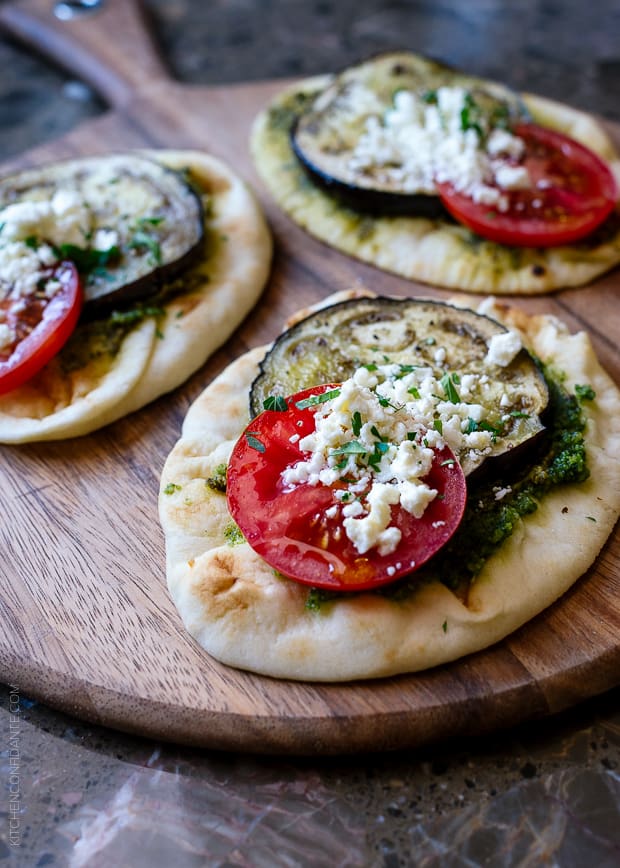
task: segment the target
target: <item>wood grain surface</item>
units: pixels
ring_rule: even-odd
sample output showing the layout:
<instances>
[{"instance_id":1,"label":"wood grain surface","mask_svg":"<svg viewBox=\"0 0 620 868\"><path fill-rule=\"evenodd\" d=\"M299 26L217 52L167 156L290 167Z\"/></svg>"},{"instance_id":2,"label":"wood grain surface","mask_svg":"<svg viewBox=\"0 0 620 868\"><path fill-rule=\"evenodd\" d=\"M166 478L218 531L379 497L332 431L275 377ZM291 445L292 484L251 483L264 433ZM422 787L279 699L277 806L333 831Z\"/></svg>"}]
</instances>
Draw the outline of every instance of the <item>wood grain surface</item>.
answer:
<instances>
[{"instance_id":1,"label":"wood grain surface","mask_svg":"<svg viewBox=\"0 0 620 868\"><path fill-rule=\"evenodd\" d=\"M136 147L201 147L223 158L254 186L270 221L277 244L273 271L262 300L229 342L180 389L94 435L64 442L0 448L0 484L6 508L0 530L0 677L36 698L87 720L154 737L215 748L272 753L330 753L410 747L450 736L479 733L558 711L620 682L620 536L617 528L592 569L555 605L495 647L434 671L373 682L339 685L317 685L278 681L233 670L216 663L186 635L165 586L163 539L157 516L158 479L165 458L176 441L189 404L223 367L247 349L273 339L290 313L339 289L362 285L380 293L447 297L448 293L393 277L348 258L311 239L277 210L255 175L248 153L248 133L254 115L284 82L215 87L182 85L169 80L134 1L110 0L100 12L70 23L54 20L48 0L0 6L0 24L92 83L111 102L112 110L59 141L47 143L3 167L2 171L58 158ZM517 302L527 311L556 313L574 330L588 329L600 360L616 381L620 382L620 275L617 270L590 286ZM620 128L611 131L620 142Z\"/></svg>"}]
</instances>

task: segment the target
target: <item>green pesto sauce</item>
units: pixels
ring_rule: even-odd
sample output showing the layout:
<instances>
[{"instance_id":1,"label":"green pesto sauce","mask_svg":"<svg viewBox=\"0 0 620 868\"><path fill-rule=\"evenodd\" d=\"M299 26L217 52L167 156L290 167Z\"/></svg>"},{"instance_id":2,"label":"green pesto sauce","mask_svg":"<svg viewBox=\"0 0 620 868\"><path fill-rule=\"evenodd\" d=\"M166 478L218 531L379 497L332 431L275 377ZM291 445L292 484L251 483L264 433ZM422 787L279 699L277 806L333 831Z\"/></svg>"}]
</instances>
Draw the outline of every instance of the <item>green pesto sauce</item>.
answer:
<instances>
[{"instance_id":1,"label":"green pesto sauce","mask_svg":"<svg viewBox=\"0 0 620 868\"><path fill-rule=\"evenodd\" d=\"M224 536L229 546L233 546L241 544L245 542L245 539L242 532L235 522L231 521L224 529Z\"/></svg>"},{"instance_id":2,"label":"green pesto sauce","mask_svg":"<svg viewBox=\"0 0 620 868\"><path fill-rule=\"evenodd\" d=\"M581 406L582 401L595 399L591 386L575 386L575 394L569 394L561 384L562 378L541 366L549 388L549 405L546 418L547 428L545 446L527 463L512 467L501 475L481 480L468 487L468 500L463 519L452 539L423 567L410 576L374 591L395 601L406 599L421 583L435 580L439 576L442 583L454 590L465 587L478 575L485 563L510 536L521 519L535 512L539 502L548 492L564 484L584 482L589 476L584 436L585 419ZM349 595L311 588L305 607L317 612L324 603ZM498 487L512 490L500 500L496 500L494 490Z\"/></svg>"},{"instance_id":3,"label":"green pesto sauce","mask_svg":"<svg viewBox=\"0 0 620 868\"><path fill-rule=\"evenodd\" d=\"M86 367L90 362L105 358L112 359L117 355L127 335L147 317L160 318L164 313L164 309L152 303L146 304L139 304L121 311L115 311L104 318L80 323L58 356L64 374Z\"/></svg>"},{"instance_id":4,"label":"green pesto sauce","mask_svg":"<svg viewBox=\"0 0 620 868\"><path fill-rule=\"evenodd\" d=\"M212 490L224 493L226 492L227 484L227 465L223 463L216 466L213 475L206 479L206 486Z\"/></svg>"}]
</instances>

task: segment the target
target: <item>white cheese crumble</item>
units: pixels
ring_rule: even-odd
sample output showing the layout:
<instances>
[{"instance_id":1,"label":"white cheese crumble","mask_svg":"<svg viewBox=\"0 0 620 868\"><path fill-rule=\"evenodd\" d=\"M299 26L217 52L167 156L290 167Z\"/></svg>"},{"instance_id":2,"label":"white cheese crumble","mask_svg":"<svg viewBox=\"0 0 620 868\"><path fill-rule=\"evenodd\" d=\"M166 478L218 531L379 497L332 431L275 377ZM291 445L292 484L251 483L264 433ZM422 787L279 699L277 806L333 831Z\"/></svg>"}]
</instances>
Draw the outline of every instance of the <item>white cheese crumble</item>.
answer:
<instances>
[{"instance_id":1,"label":"white cheese crumble","mask_svg":"<svg viewBox=\"0 0 620 868\"><path fill-rule=\"evenodd\" d=\"M528 170L518 163L526 150L523 140L500 127L491 127L478 112L470 125L463 120L472 109L472 96L465 88L444 86L437 89L430 101L411 91L401 90L394 95L393 106L381 116L378 111L366 117L363 132L352 151L347 167L353 182L361 175L372 173L378 180L397 184L405 192L434 194L437 183L449 182L457 191L470 197L476 202L506 211L509 203L504 191L519 190L531 187Z\"/></svg>"},{"instance_id":2,"label":"white cheese crumble","mask_svg":"<svg viewBox=\"0 0 620 868\"><path fill-rule=\"evenodd\" d=\"M315 430L301 439L298 444L304 458L282 471L281 480L285 490L301 484L334 486L334 496L346 535L361 555L374 547L383 555L392 554L400 542L401 532L391 524L391 507L397 505L419 519L439 492L425 482L434 458L434 451L449 446L456 455L479 456L489 451L495 431L490 423L483 427L490 412L481 404L466 400L457 392L461 379L447 374L437 380L431 368L387 364L359 368L341 385L337 396L319 405L315 413ZM468 390L474 393L479 375L467 373Z\"/></svg>"},{"instance_id":3,"label":"white cheese crumble","mask_svg":"<svg viewBox=\"0 0 620 868\"><path fill-rule=\"evenodd\" d=\"M49 200L25 200L9 204L0 212L0 300L9 301L9 307L14 314L18 314L25 300L38 294L51 299L61 287L61 282L49 278L49 268L57 262L58 256L53 247L65 244L82 245L90 229L91 217L89 210L74 191L58 189Z\"/></svg>"},{"instance_id":4,"label":"white cheese crumble","mask_svg":"<svg viewBox=\"0 0 620 868\"><path fill-rule=\"evenodd\" d=\"M484 361L488 364L504 367L508 366L520 351L523 347L519 332L515 330L510 330L507 332L493 335L488 345L488 351Z\"/></svg>"}]
</instances>

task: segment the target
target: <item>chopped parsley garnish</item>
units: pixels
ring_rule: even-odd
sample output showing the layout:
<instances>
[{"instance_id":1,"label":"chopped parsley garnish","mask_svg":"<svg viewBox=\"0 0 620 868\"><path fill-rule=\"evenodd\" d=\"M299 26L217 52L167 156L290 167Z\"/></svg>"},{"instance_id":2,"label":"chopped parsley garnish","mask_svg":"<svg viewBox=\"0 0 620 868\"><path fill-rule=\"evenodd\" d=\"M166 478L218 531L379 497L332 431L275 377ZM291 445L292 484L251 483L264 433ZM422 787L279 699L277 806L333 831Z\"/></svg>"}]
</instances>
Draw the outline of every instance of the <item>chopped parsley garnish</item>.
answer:
<instances>
[{"instance_id":1,"label":"chopped parsley garnish","mask_svg":"<svg viewBox=\"0 0 620 868\"><path fill-rule=\"evenodd\" d=\"M421 96L422 101L430 105L436 105L438 102L438 96L436 90L428 90L423 92Z\"/></svg>"},{"instance_id":2,"label":"chopped parsley garnish","mask_svg":"<svg viewBox=\"0 0 620 868\"><path fill-rule=\"evenodd\" d=\"M142 230L137 230L129 241L128 245L130 249L135 249L139 251L147 249L151 256L151 264L156 265L161 265L162 259L161 247L158 239L151 234Z\"/></svg>"},{"instance_id":3,"label":"chopped parsley garnish","mask_svg":"<svg viewBox=\"0 0 620 868\"><path fill-rule=\"evenodd\" d=\"M156 217L142 217L137 219L136 224L141 227L150 225L155 226L160 225L166 218L162 216L158 216Z\"/></svg>"},{"instance_id":4,"label":"chopped parsley garnish","mask_svg":"<svg viewBox=\"0 0 620 868\"><path fill-rule=\"evenodd\" d=\"M358 441L355 440L345 443L341 446L331 450L331 455L348 455L357 454L359 455L367 453L366 447Z\"/></svg>"},{"instance_id":5,"label":"chopped parsley garnish","mask_svg":"<svg viewBox=\"0 0 620 868\"><path fill-rule=\"evenodd\" d=\"M353 432L356 437L358 437L361 431L362 426L362 422L361 415L359 411L355 411L352 416L351 423Z\"/></svg>"},{"instance_id":6,"label":"chopped parsley garnish","mask_svg":"<svg viewBox=\"0 0 620 868\"><path fill-rule=\"evenodd\" d=\"M270 395L263 401L263 408L266 410L285 412L288 408L287 400L281 396Z\"/></svg>"},{"instance_id":7,"label":"chopped parsley garnish","mask_svg":"<svg viewBox=\"0 0 620 868\"><path fill-rule=\"evenodd\" d=\"M248 445L252 448L261 453L265 453L266 449L265 445L260 441L256 435L257 432L245 432L245 435Z\"/></svg>"},{"instance_id":8,"label":"chopped parsley garnish","mask_svg":"<svg viewBox=\"0 0 620 868\"><path fill-rule=\"evenodd\" d=\"M455 404L460 403L460 397L454 383L455 383L454 377L455 375L446 374L442 377L440 382L448 401Z\"/></svg>"},{"instance_id":9,"label":"chopped parsley garnish","mask_svg":"<svg viewBox=\"0 0 620 868\"><path fill-rule=\"evenodd\" d=\"M327 402L337 397L340 393L340 388L329 390L320 394L312 395L307 398L295 403L296 409L306 409L313 406Z\"/></svg>"},{"instance_id":10,"label":"chopped parsley garnish","mask_svg":"<svg viewBox=\"0 0 620 868\"><path fill-rule=\"evenodd\" d=\"M83 248L73 244L62 244L57 247L54 247L54 251L60 260L70 260L81 274L87 275L96 270L103 268L120 257L120 249L116 244L106 250L100 250L89 248Z\"/></svg>"},{"instance_id":11,"label":"chopped parsley garnish","mask_svg":"<svg viewBox=\"0 0 620 868\"><path fill-rule=\"evenodd\" d=\"M482 140L483 136L483 130L481 125L482 115L480 107L476 102L471 93L466 93L464 99L464 103L460 113L460 120L461 130L464 132L472 128Z\"/></svg>"},{"instance_id":12,"label":"chopped parsley garnish","mask_svg":"<svg viewBox=\"0 0 620 868\"><path fill-rule=\"evenodd\" d=\"M373 425L370 430L371 434L375 437L381 442L386 442L387 440L386 436L381 435L379 431L375 425Z\"/></svg>"}]
</instances>

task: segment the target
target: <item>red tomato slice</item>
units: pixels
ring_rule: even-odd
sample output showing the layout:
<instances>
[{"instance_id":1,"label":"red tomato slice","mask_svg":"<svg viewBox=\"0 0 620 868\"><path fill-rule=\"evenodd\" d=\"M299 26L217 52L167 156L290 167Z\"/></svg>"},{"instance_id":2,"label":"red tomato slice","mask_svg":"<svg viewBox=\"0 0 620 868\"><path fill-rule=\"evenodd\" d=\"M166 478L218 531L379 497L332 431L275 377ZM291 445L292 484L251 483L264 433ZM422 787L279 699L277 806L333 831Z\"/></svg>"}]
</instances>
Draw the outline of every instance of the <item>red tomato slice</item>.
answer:
<instances>
[{"instance_id":1,"label":"red tomato slice","mask_svg":"<svg viewBox=\"0 0 620 868\"><path fill-rule=\"evenodd\" d=\"M8 301L0 302L0 306L6 311L6 324L16 332L17 340L7 354L0 353L0 395L10 391L25 383L56 355L73 332L81 311L83 296L81 284L75 264L68 262L62 262L50 270L48 277L58 280L62 287L49 299L32 297L20 312L13 311Z\"/></svg>"},{"instance_id":2,"label":"red tomato slice","mask_svg":"<svg viewBox=\"0 0 620 868\"><path fill-rule=\"evenodd\" d=\"M284 469L307 457L291 439L297 435L302 438L313 431L315 407L300 410L294 403L333 388L334 384L305 389L287 400L287 411L267 410L252 421L233 449L227 472L227 494L229 510L248 543L269 564L284 575L305 584L340 591L356 591L386 584L418 568L448 541L461 521L466 501L466 486L462 469L448 448L436 453L431 470L425 481L440 492L418 520L399 506L392 506L392 523L402 531L401 542L392 554L381 556L375 547L361 556L344 532L340 510L335 518L330 518L326 511L340 502L335 495L335 489L347 487L341 481L333 486L301 484L291 490L286 490L279 477Z\"/></svg>"},{"instance_id":3,"label":"red tomato slice","mask_svg":"<svg viewBox=\"0 0 620 868\"><path fill-rule=\"evenodd\" d=\"M457 220L485 238L505 245L543 247L571 243L587 236L608 217L616 205L619 195L614 177L608 166L594 153L574 140L558 132L532 124L523 123L516 126L514 133L526 142L526 154L521 164L527 166L533 185L527 190L502 191L510 201L508 209L502 212L493 207L475 202L469 197L455 190L449 182L438 184L438 192L445 207Z\"/></svg>"}]
</instances>

